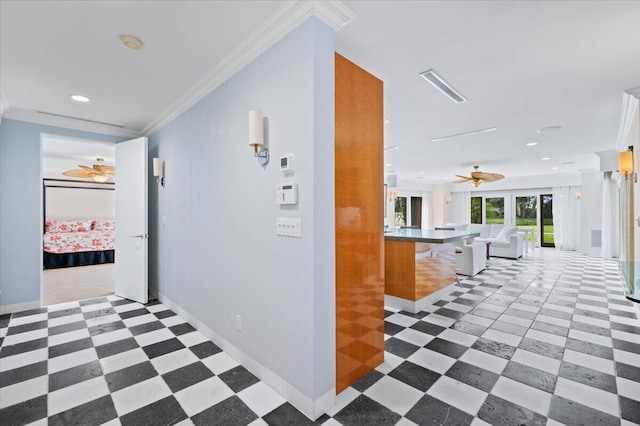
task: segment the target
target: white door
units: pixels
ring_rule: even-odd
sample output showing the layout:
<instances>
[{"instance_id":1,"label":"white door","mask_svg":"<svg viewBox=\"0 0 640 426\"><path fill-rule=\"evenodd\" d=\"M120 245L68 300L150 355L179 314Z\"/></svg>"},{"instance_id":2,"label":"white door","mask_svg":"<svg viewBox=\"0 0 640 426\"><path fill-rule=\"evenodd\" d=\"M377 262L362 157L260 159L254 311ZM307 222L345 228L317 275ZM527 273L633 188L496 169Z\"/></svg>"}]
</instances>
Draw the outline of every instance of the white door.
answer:
<instances>
[{"instance_id":1,"label":"white door","mask_svg":"<svg viewBox=\"0 0 640 426\"><path fill-rule=\"evenodd\" d=\"M114 290L116 295L141 303L148 303L148 234L147 211L148 170L147 151L147 138L143 137L115 144L116 158L116 189L115 193L116 215L115 268L115 277Z\"/></svg>"}]
</instances>

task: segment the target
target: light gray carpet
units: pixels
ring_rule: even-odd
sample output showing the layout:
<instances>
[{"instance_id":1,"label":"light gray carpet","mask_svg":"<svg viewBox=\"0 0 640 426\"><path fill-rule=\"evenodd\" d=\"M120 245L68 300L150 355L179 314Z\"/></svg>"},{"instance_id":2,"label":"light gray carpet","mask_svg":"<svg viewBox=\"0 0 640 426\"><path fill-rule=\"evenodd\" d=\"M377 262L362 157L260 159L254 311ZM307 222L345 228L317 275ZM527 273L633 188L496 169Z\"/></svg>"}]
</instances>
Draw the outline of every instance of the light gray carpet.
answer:
<instances>
[{"instance_id":1,"label":"light gray carpet","mask_svg":"<svg viewBox=\"0 0 640 426\"><path fill-rule=\"evenodd\" d=\"M47 305L99 297L114 294L114 263L66 268L43 270L43 305Z\"/></svg>"}]
</instances>

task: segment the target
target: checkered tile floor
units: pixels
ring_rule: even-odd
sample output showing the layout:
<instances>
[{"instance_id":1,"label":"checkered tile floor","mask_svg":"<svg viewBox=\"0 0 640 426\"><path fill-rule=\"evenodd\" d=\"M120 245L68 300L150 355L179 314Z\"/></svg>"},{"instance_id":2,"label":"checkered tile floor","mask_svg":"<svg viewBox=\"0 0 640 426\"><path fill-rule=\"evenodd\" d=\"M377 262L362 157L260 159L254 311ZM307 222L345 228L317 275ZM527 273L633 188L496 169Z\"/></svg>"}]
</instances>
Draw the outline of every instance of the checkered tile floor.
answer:
<instances>
[{"instance_id":1,"label":"checkered tile floor","mask_svg":"<svg viewBox=\"0 0 640 426\"><path fill-rule=\"evenodd\" d=\"M640 424L640 324L632 305L625 300L619 281L616 263L572 253L540 250L516 262L491 258L487 271L463 282L463 287L419 314L385 311L385 363L338 396L336 405L315 424L336 425L443 425L549 425L570 424L599 425ZM0 425L42 424L179 425L298 425L313 424L287 402L161 303L140 305L114 296L65 304L0 317Z\"/></svg>"}]
</instances>

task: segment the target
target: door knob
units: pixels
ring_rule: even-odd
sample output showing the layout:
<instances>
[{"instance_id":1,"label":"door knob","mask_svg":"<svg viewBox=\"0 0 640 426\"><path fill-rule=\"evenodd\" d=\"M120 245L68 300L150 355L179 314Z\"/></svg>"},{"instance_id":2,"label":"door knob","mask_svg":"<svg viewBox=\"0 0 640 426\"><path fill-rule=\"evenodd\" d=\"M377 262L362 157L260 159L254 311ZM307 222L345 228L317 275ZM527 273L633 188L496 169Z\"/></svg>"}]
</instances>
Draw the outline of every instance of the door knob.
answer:
<instances>
[{"instance_id":1,"label":"door knob","mask_svg":"<svg viewBox=\"0 0 640 426\"><path fill-rule=\"evenodd\" d=\"M131 238L140 238L142 239L149 238L149 234L140 234L138 235L132 235Z\"/></svg>"}]
</instances>

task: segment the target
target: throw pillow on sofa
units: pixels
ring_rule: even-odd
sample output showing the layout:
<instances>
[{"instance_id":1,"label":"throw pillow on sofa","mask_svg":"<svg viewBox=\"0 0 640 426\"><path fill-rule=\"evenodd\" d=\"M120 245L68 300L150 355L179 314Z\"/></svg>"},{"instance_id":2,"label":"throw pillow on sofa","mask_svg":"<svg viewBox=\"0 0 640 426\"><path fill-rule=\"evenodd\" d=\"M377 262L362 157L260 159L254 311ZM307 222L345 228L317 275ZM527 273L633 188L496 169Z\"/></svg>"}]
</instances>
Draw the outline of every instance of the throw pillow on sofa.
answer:
<instances>
[{"instance_id":1,"label":"throw pillow on sofa","mask_svg":"<svg viewBox=\"0 0 640 426\"><path fill-rule=\"evenodd\" d=\"M509 240L509 237L517 233L517 227L515 226L504 226L497 235L496 239L505 241Z\"/></svg>"}]
</instances>

